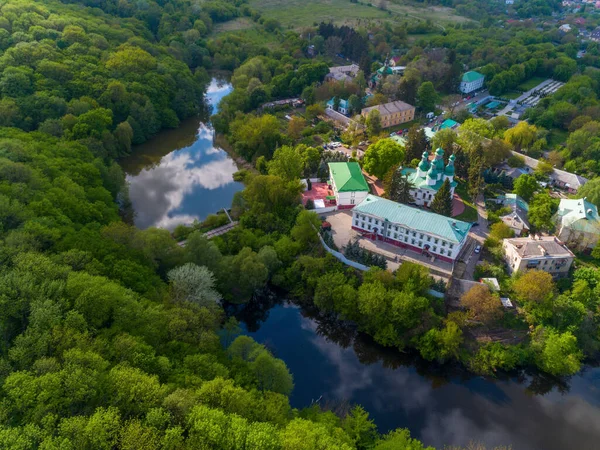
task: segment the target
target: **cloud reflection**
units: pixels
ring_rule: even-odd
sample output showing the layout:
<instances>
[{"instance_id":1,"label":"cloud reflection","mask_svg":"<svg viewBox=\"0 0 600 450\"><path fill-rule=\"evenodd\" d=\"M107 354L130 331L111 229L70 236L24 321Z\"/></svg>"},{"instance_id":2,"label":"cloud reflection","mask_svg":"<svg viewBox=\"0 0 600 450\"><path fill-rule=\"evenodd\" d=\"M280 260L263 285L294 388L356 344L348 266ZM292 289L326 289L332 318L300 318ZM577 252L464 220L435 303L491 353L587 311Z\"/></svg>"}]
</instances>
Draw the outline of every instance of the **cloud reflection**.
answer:
<instances>
[{"instance_id":1,"label":"cloud reflection","mask_svg":"<svg viewBox=\"0 0 600 450\"><path fill-rule=\"evenodd\" d=\"M198 132L198 140L190 147L175 151L165 156L155 166L141 170L138 175L128 177L130 196L136 212L136 224L142 228L153 226L171 229L181 223L188 223L202 219L206 214L206 210L201 214L195 209L204 209L197 205L192 209L183 207L185 201L193 196L201 203L205 203L212 196L223 195L217 190L233 184L233 175L237 170L236 165L223 150L213 146L213 130L202 124ZM220 207L229 206L231 198L218 201Z\"/></svg>"}]
</instances>

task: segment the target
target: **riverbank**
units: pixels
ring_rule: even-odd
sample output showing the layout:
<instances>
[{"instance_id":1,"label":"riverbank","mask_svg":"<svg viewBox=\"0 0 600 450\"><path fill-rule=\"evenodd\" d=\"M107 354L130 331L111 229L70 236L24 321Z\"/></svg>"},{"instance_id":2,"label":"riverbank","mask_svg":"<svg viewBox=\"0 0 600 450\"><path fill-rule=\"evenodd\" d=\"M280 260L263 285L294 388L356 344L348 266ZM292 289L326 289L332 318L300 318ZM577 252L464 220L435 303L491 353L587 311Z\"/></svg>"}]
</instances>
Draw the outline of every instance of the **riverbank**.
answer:
<instances>
[{"instance_id":1,"label":"riverbank","mask_svg":"<svg viewBox=\"0 0 600 450\"><path fill-rule=\"evenodd\" d=\"M252 173L257 174L259 173L254 166L254 165L247 161L235 152L234 150L227 140L226 136L222 134L215 133L214 140L215 145L224 150L228 155L235 163L239 169L244 169Z\"/></svg>"},{"instance_id":2,"label":"riverbank","mask_svg":"<svg viewBox=\"0 0 600 450\"><path fill-rule=\"evenodd\" d=\"M426 444L442 449L446 446L466 446L472 441L491 447L511 445L513 449L544 450L562 450L566 448L593 449L600 437L600 431L596 425L600 419L600 394L596 388L600 369L587 366L576 376L560 380L537 371L524 369L507 372L499 371L494 378L478 376L453 363L439 364L425 360L413 352L401 352L380 346L368 336L357 331L354 325L312 308L286 301L282 293L269 292L265 298L257 298L243 307L237 306L236 316L243 326L244 332L266 346L279 358L283 359L293 374L295 387L289 399L293 407L301 408L316 402L324 408L335 412L354 404L361 404L370 414L381 433L399 427L407 427Z\"/></svg>"}]
</instances>

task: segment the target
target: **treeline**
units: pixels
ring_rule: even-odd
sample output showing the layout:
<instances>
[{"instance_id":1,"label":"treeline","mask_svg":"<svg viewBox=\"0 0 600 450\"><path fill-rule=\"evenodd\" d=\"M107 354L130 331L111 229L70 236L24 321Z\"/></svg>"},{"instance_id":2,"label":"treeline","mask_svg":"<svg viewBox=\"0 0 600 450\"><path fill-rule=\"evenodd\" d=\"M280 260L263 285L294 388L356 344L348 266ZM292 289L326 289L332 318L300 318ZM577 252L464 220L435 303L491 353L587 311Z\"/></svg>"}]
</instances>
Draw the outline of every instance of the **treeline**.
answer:
<instances>
[{"instance_id":1,"label":"treeline","mask_svg":"<svg viewBox=\"0 0 600 450\"><path fill-rule=\"evenodd\" d=\"M114 18L110 7L126 8L129 3L92 2L106 11L52 2L18 1L3 5L0 21L3 51L0 57L3 124L19 128L0 128L0 304L4 310L0 320L0 447L10 449L285 449L424 448L403 429L381 436L365 411L355 406L343 418L315 407L299 411L290 407L288 397L294 381L286 366L261 345L242 335L236 321L225 319L221 301L246 302L309 245L314 236L313 217L299 211L298 184L274 175L258 176L238 200L242 227L213 243L194 232L182 249L165 229L138 230L120 221L118 208L128 199L122 171L111 159L128 151L129 145L195 112L206 76L202 69L195 74L168 48L154 41L152 27L138 18ZM178 13L171 8L178 3L146 4L162 17Z\"/></svg>"}]
</instances>

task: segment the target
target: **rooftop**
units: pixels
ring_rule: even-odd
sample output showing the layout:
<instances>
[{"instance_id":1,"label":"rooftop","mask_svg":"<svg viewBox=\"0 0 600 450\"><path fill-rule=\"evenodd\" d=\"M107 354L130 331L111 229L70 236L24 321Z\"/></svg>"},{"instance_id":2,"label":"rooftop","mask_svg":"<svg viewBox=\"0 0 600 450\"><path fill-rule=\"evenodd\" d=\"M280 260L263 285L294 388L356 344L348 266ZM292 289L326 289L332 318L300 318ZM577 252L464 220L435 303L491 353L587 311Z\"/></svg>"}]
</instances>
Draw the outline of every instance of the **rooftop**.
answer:
<instances>
[{"instance_id":1,"label":"rooftop","mask_svg":"<svg viewBox=\"0 0 600 450\"><path fill-rule=\"evenodd\" d=\"M471 227L471 224L447 217L395 202L372 195L368 195L364 201L354 208L354 210L363 213L382 218L392 223L402 225L413 230L438 236L450 242L456 243L460 243L464 241Z\"/></svg>"},{"instance_id":2,"label":"rooftop","mask_svg":"<svg viewBox=\"0 0 600 450\"><path fill-rule=\"evenodd\" d=\"M532 237L504 239L505 244L513 246L517 254L523 258L556 257L574 257L573 253L566 247L566 245L553 236L545 236L541 237L537 236Z\"/></svg>"},{"instance_id":3,"label":"rooftop","mask_svg":"<svg viewBox=\"0 0 600 450\"><path fill-rule=\"evenodd\" d=\"M437 181L435 185L429 185L427 182L427 177L418 177L417 169L410 168L406 168L402 170L402 174L413 184L415 188L420 189L428 189L436 191L440 189L445 179L443 178ZM455 187L459 184L454 181L450 182L451 187Z\"/></svg>"},{"instance_id":4,"label":"rooftop","mask_svg":"<svg viewBox=\"0 0 600 450\"><path fill-rule=\"evenodd\" d=\"M402 101L398 100L393 102L383 104L365 108L363 108L362 113L366 116L370 111L375 110L380 110L381 115L385 115L394 114L400 112L414 109L414 106L411 105Z\"/></svg>"},{"instance_id":5,"label":"rooftop","mask_svg":"<svg viewBox=\"0 0 600 450\"><path fill-rule=\"evenodd\" d=\"M451 129L456 127L459 125L458 122L455 121L451 119L447 119L439 126L439 130L441 130L449 128Z\"/></svg>"},{"instance_id":6,"label":"rooftop","mask_svg":"<svg viewBox=\"0 0 600 450\"><path fill-rule=\"evenodd\" d=\"M337 162L333 163L329 163L328 166L338 192L364 191L369 192L369 187L363 175L359 164L355 162Z\"/></svg>"},{"instance_id":7,"label":"rooftop","mask_svg":"<svg viewBox=\"0 0 600 450\"><path fill-rule=\"evenodd\" d=\"M485 76L475 71L469 71L464 74L462 78L462 82L473 82L482 78Z\"/></svg>"},{"instance_id":8,"label":"rooftop","mask_svg":"<svg viewBox=\"0 0 600 450\"><path fill-rule=\"evenodd\" d=\"M568 187L576 189L585 184L588 180L587 178L562 170L558 169L554 169L554 170L550 177L563 183ZM525 165L531 169L535 169L538 165L539 161L533 158L523 154L513 151L512 154L518 156L524 159Z\"/></svg>"},{"instance_id":9,"label":"rooftop","mask_svg":"<svg viewBox=\"0 0 600 450\"><path fill-rule=\"evenodd\" d=\"M557 215L559 217L562 227L568 227L574 230L592 233L596 233L600 234L600 219L597 207L592 203L587 201L585 197L581 199L561 199Z\"/></svg>"}]
</instances>

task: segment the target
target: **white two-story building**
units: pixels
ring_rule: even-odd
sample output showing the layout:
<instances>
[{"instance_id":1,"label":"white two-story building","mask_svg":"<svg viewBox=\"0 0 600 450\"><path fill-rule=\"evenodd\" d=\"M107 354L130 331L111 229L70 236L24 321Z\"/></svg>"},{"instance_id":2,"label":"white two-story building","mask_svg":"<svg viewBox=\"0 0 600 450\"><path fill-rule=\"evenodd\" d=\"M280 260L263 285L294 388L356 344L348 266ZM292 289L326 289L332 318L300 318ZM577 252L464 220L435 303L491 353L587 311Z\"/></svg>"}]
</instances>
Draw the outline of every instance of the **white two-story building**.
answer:
<instances>
[{"instance_id":1,"label":"white two-story building","mask_svg":"<svg viewBox=\"0 0 600 450\"><path fill-rule=\"evenodd\" d=\"M363 175L359 164L355 162L335 162L328 164L330 174L329 183L333 191L338 209L349 209L360 203L366 198L369 193L369 187Z\"/></svg>"},{"instance_id":2,"label":"white two-story building","mask_svg":"<svg viewBox=\"0 0 600 450\"><path fill-rule=\"evenodd\" d=\"M471 224L378 197L373 195L368 195L363 202L353 209L352 228L368 238L374 240L378 240L428 256L448 262L453 263L466 243Z\"/></svg>"}]
</instances>

